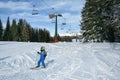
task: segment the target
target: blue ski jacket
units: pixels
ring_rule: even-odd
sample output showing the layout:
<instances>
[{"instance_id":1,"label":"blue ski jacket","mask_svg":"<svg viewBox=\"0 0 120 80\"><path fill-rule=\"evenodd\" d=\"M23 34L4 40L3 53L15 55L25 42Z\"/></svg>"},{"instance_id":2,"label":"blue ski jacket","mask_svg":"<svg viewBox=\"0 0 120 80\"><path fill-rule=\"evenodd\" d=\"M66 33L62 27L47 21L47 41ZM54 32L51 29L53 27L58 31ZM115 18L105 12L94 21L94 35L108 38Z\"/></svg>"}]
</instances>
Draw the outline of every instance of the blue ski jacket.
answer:
<instances>
[{"instance_id":1,"label":"blue ski jacket","mask_svg":"<svg viewBox=\"0 0 120 80\"><path fill-rule=\"evenodd\" d=\"M44 52L38 52L38 53L40 56L40 58L38 62L38 65L39 67L41 62L42 64L42 66L45 67L45 62L44 64L45 56Z\"/></svg>"},{"instance_id":2,"label":"blue ski jacket","mask_svg":"<svg viewBox=\"0 0 120 80\"><path fill-rule=\"evenodd\" d=\"M44 58L44 52L40 52L40 59L43 60L44 60L45 56Z\"/></svg>"}]
</instances>

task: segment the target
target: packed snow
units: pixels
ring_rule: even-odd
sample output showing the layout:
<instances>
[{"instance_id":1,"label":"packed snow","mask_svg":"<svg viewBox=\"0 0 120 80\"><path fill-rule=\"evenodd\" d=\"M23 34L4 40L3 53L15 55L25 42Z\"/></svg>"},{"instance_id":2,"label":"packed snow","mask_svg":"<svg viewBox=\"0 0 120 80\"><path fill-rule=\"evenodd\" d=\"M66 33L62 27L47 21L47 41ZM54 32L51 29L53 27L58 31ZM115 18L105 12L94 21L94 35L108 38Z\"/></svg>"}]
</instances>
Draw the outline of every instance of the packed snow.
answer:
<instances>
[{"instance_id":1,"label":"packed snow","mask_svg":"<svg viewBox=\"0 0 120 80\"><path fill-rule=\"evenodd\" d=\"M53 43L40 43L22 42L0 42L0 80L120 80L120 43L83 43L77 42L69 43L65 42ZM39 58L37 52L38 51L39 51L41 46L45 46L47 53L48 54L46 58L45 62L47 66L44 70L44 68L40 68L33 70L29 68L36 66L38 58Z\"/></svg>"}]
</instances>

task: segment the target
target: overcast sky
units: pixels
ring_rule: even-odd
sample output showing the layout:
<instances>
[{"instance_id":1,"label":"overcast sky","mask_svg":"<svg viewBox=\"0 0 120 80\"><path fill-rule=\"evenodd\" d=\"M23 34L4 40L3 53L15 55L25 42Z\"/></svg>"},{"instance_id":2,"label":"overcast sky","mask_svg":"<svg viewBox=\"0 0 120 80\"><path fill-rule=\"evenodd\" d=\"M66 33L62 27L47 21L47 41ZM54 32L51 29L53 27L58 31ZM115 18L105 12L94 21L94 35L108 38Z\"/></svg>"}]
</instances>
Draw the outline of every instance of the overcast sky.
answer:
<instances>
[{"instance_id":1,"label":"overcast sky","mask_svg":"<svg viewBox=\"0 0 120 80\"><path fill-rule=\"evenodd\" d=\"M51 35L54 35L55 28L55 24L53 22L52 24L52 19L49 18L49 14L53 13L56 14L61 13L63 17L58 17L58 32L59 34L63 34L75 32L79 32L80 30L80 26L79 26L81 19L81 11L85 3L85 0L0 0L0 18L2 21L4 27L6 27L6 23L8 15L10 17L10 21L12 21L14 18L17 21L21 18L26 20L32 27L39 28L44 28L50 31ZM32 15L33 11L33 7L34 9L39 14L37 15ZM66 21L66 25L62 25L62 23L65 23ZM35 5L34 7L32 6Z\"/></svg>"}]
</instances>

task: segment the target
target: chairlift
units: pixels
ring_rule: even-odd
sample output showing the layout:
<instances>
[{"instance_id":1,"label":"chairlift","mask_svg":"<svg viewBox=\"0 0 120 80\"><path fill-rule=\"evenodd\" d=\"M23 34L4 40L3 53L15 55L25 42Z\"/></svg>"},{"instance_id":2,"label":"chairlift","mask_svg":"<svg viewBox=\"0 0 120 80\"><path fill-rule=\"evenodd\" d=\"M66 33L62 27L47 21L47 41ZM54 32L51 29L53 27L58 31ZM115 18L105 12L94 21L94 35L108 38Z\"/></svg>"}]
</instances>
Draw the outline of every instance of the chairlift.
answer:
<instances>
[{"instance_id":1,"label":"chairlift","mask_svg":"<svg viewBox=\"0 0 120 80\"><path fill-rule=\"evenodd\" d=\"M38 10L33 10L32 15L37 15L38 14Z\"/></svg>"},{"instance_id":2,"label":"chairlift","mask_svg":"<svg viewBox=\"0 0 120 80\"><path fill-rule=\"evenodd\" d=\"M66 21L64 17L62 24L62 25L66 25Z\"/></svg>"},{"instance_id":3,"label":"chairlift","mask_svg":"<svg viewBox=\"0 0 120 80\"><path fill-rule=\"evenodd\" d=\"M56 15L62 17L62 14L58 13L60 14Z\"/></svg>"},{"instance_id":4,"label":"chairlift","mask_svg":"<svg viewBox=\"0 0 120 80\"><path fill-rule=\"evenodd\" d=\"M61 29L62 30L64 30L63 26Z\"/></svg>"},{"instance_id":5,"label":"chairlift","mask_svg":"<svg viewBox=\"0 0 120 80\"><path fill-rule=\"evenodd\" d=\"M51 19L55 17L55 14L51 13L53 14L49 14L49 18Z\"/></svg>"},{"instance_id":6,"label":"chairlift","mask_svg":"<svg viewBox=\"0 0 120 80\"><path fill-rule=\"evenodd\" d=\"M37 15L38 14L38 10L35 9L35 5L33 5L32 15Z\"/></svg>"},{"instance_id":7,"label":"chairlift","mask_svg":"<svg viewBox=\"0 0 120 80\"><path fill-rule=\"evenodd\" d=\"M52 23L55 23L55 18L52 18Z\"/></svg>"},{"instance_id":8,"label":"chairlift","mask_svg":"<svg viewBox=\"0 0 120 80\"><path fill-rule=\"evenodd\" d=\"M71 31L71 29L67 29L70 31Z\"/></svg>"},{"instance_id":9,"label":"chairlift","mask_svg":"<svg viewBox=\"0 0 120 80\"><path fill-rule=\"evenodd\" d=\"M63 24L62 22L62 25L66 25L65 21Z\"/></svg>"}]
</instances>

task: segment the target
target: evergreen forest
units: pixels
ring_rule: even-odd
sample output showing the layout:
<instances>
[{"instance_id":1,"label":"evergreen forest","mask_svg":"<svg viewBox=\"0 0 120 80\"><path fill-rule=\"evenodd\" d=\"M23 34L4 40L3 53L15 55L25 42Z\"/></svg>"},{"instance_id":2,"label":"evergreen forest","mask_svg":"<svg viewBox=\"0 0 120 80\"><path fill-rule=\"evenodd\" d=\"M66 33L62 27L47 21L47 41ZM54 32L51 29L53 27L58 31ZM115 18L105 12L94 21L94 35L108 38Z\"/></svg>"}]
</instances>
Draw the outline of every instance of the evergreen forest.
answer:
<instances>
[{"instance_id":1,"label":"evergreen forest","mask_svg":"<svg viewBox=\"0 0 120 80\"><path fill-rule=\"evenodd\" d=\"M14 18L12 21L12 23L10 23L10 20L8 16L5 29L3 29L3 27L1 19L0 20L0 41L20 41L24 42L22 41L29 42L53 42L54 38L55 37L51 37L50 32L44 28L45 29L37 29L32 27L27 21L23 19L19 19L18 24ZM72 37L66 36L62 36L61 38L58 34L58 40L61 41L65 41L70 42L72 41Z\"/></svg>"}]
</instances>

